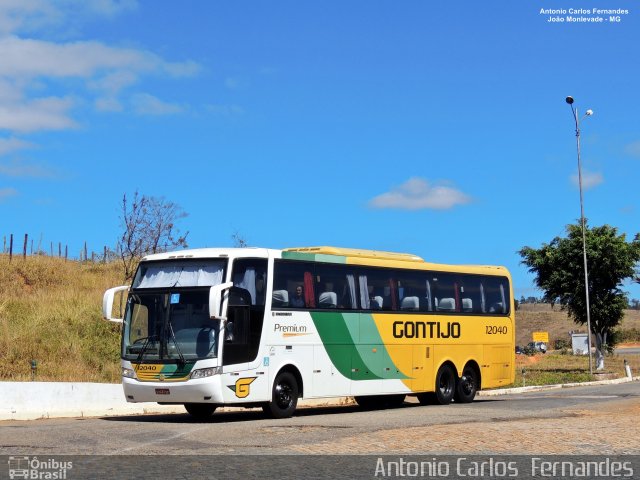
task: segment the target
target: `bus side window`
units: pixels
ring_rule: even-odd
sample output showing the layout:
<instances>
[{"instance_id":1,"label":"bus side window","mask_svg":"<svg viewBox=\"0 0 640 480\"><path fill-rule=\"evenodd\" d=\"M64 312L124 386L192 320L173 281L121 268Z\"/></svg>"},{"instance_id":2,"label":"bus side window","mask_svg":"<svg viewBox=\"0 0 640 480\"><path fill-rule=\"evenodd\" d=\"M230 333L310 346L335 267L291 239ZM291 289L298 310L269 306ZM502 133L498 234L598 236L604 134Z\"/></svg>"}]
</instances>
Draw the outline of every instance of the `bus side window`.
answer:
<instances>
[{"instance_id":1,"label":"bus side window","mask_svg":"<svg viewBox=\"0 0 640 480\"><path fill-rule=\"evenodd\" d=\"M310 262L290 260L276 260L274 266L274 275L273 290L271 298L271 302L272 308L315 308L315 302L313 284L313 266ZM298 291L302 293L298 297Z\"/></svg>"},{"instance_id":2,"label":"bus side window","mask_svg":"<svg viewBox=\"0 0 640 480\"><path fill-rule=\"evenodd\" d=\"M509 304L510 300L509 296L508 283L503 277L485 277L483 283L485 299L485 304L487 309L487 313L492 314L505 314L509 313Z\"/></svg>"},{"instance_id":3,"label":"bus side window","mask_svg":"<svg viewBox=\"0 0 640 480\"><path fill-rule=\"evenodd\" d=\"M432 278L432 291L435 298L434 301L436 311L449 313L458 312L460 308L459 300L460 296L459 288L457 280L453 275L438 273Z\"/></svg>"}]
</instances>

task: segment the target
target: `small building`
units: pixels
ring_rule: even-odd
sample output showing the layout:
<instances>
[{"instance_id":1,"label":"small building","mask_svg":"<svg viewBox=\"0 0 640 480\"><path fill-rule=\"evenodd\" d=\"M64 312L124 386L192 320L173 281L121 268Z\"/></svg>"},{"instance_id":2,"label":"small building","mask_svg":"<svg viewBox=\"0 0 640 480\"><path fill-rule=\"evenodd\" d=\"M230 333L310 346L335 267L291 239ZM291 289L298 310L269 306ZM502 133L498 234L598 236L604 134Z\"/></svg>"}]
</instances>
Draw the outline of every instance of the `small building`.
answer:
<instances>
[{"instance_id":1,"label":"small building","mask_svg":"<svg viewBox=\"0 0 640 480\"><path fill-rule=\"evenodd\" d=\"M572 350L574 355L589 355L589 347L588 343L589 341L587 333L571 333Z\"/></svg>"}]
</instances>

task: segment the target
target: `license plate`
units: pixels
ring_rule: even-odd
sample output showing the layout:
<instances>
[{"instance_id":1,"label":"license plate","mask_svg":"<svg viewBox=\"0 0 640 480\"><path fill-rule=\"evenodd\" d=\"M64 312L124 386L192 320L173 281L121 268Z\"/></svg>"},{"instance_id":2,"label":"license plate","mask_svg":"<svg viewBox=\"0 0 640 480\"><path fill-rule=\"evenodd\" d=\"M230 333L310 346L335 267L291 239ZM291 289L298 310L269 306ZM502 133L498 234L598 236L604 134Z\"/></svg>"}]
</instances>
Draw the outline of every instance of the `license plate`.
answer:
<instances>
[{"instance_id":1,"label":"license plate","mask_svg":"<svg viewBox=\"0 0 640 480\"><path fill-rule=\"evenodd\" d=\"M168 395L170 394L170 390L165 388L157 388L156 387L155 392L157 395Z\"/></svg>"}]
</instances>

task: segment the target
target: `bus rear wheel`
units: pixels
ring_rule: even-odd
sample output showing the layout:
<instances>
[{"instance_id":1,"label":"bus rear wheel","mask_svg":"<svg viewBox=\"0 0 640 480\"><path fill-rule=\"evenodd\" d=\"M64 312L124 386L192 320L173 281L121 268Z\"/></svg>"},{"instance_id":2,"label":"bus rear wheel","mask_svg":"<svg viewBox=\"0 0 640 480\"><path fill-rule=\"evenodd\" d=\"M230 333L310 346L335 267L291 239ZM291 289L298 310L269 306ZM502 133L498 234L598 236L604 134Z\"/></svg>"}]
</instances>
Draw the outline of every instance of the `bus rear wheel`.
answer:
<instances>
[{"instance_id":1,"label":"bus rear wheel","mask_svg":"<svg viewBox=\"0 0 640 480\"><path fill-rule=\"evenodd\" d=\"M445 364L440 367L436 376L436 385L435 395L437 403L441 405L447 405L451 403L455 394L457 376L453 368L449 364Z\"/></svg>"},{"instance_id":2,"label":"bus rear wheel","mask_svg":"<svg viewBox=\"0 0 640 480\"><path fill-rule=\"evenodd\" d=\"M296 408L299 394L299 388L298 383L294 375L289 372L281 372L275 379L272 392L272 401L263 406L263 410L270 418L288 418L292 416Z\"/></svg>"},{"instance_id":3,"label":"bus rear wheel","mask_svg":"<svg viewBox=\"0 0 640 480\"><path fill-rule=\"evenodd\" d=\"M450 404L454 397L456 390L457 376L452 366L448 364L444 364L439 369L436 375L435 386L435 392L429 392L418 394L418 399L421 404L435 404L446 405Z\"/></svg>"},{"instance_id":4,"label":"bus rear wheel","mask_svg":"<svg viewBox=\"0 0 640 480\"><path fill-rule=\"evenodd\" d=\"M476 394L479 382L478 381L478 376L475 369L470 366L466 366L463 371L462 375L458 381L456 386L456 390L454 398L457 403L468 403L472 402Z\"/></svg>"},{"instance_id":5,"label":"bus rear wheel","mask_svg":"<svg viewBox=\"0 0 640 480\"><path fill-rule=\"evenodd\" d=\"M185 403L184 406L188 413L195 418L203 420L210 418L216 409L216 405L201 403Z\"/></svg>"}]
</instances>

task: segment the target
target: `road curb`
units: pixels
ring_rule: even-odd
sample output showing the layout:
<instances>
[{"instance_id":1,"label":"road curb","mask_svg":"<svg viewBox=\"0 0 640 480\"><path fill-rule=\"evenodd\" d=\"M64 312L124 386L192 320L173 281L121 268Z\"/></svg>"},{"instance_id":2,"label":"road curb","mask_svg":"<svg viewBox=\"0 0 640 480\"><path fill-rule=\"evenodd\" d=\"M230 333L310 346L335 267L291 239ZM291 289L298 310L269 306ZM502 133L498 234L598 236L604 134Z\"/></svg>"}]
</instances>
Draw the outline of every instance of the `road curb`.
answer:
<instances>
[{"instance_id":1,"label":"road curb","mask_svg":"<svg viewBox=\"0 0 640 480\"><path fill-rule=\"evenodd\" d=\"M180 405L159 405L151 403L127 403L122 393L122 384L114 384L38 382L0 382L0 421L17 420L29 420L70 417L91 417L185 413L184 407ZM640 375L632 378L627 377L616 379L587 382L497 389L478 392L479 398L576 387L627 383L640 380ZM332 397L327 398L299 400L298 408L329 407L356 405L353 397ZM241 406L227 406L217 410L224 412L248 410Z\"/></svg>"},{"instance_id":2,"label":"road curb","mask_svg":"<svg viewBox=\"0 0 640 480\"><path fill-rule=\"evenodd\" d=\"M640 376L630 378L628 377L617 378L619 379L602 380L587 382L581 382L561 384L544 385L516 387L502 389L488 390L478 392L478 396L496 396L531 392L556 389L571 388L585 386L590 386L627 383L632 381L636 381L640 380Z\"/></svg>"}]
</instances>

